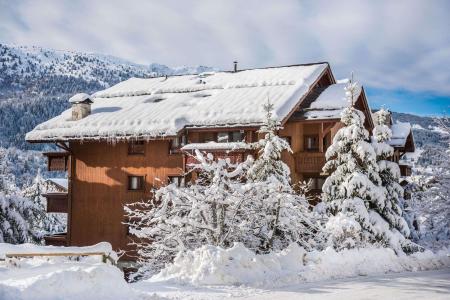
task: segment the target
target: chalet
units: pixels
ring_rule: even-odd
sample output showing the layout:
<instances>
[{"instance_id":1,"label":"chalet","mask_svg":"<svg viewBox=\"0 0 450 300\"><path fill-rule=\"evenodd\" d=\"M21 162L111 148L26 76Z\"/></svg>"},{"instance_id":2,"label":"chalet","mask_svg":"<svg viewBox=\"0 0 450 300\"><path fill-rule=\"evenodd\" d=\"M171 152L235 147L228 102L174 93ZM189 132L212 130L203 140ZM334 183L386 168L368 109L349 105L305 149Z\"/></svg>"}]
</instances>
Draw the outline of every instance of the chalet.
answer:
<instances>
[{"instance_id":1,"label":"chalet","mask_svg":"<svg viewBox=\"0 0 450 300\"><path fill-rule=\"evenodd\" d=\"M216 158L227 157L236 162L243 161L251 152L245 144L259 139L258 130L265 118L263 104L269 99L274 106L274 116L281 122L283 129L278 133L290 143L293 153L283 153L283 160L290 166L293 182L312 179L314 189L320 190L326 175L321 171L325 161L325 152L337 131L341 128L340 113L348 104L345 98L344 83L336 82L328 62L299 65L177 76L142 79L132 78L92 95L78 94L70 100L72 107L58 116L39 125L26 135L26 141L34 143L53 143L60 148L60 152L47 153L49 170L68 171L68 191L53 198L48 194L49 201L62 201L68 213L68 230L66 235L56 237L59 244L83 246L107 240L116 249L128 249L129 238L124 221L123 205L149 196L152 187L173 182L183 186L185 179L183 175L191 158L187 153L196 149L211 152ZM411 129L389 122L394 134L393 145L397 151L392 160L398 161L405 151L414 151ZM365 114L365 127L370 131L375 127L364 89L360 88L354 105ZM47 243L55 243L55 237L47 237Z\"/></svg>"}]
</instances>

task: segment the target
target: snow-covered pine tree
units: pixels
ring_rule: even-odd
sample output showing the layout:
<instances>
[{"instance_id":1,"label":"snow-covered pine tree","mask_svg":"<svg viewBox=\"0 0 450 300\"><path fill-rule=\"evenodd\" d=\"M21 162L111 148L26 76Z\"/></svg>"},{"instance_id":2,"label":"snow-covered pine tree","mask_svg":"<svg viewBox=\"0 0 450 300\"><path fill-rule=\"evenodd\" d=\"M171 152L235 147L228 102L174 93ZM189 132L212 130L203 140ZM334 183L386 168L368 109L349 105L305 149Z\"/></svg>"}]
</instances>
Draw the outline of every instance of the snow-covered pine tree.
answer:
<instances>
[{"instance_id":1,"label":"snow-covered pine tree","mask_svg":"<svg viewBox=\"0 0 450 300\"><path fill-rule=\"evenodd\" d=\"M24 189L22 193L23 197L27 198L35 204L35 206L39 208L41 212L37 215L32 224L35 231L44 234L60 233L66 231L67 218L65 214L59 213L46 213L46 199L41 195L48 190L48 185L42 176L38 168L38 172L32 183Z\"/></svg>"},{"instance_id":2,"label":"snow-covered pine tree","mask_svg":"<svg viewBox=\"0 0 450 300\"><path fill-rule=\"evenodd\" d=\"M367 142L369 135L368 131L364 128L364 114L352 106L360 93L358 84L350 80L345 88L348 101L350 106L344 109L341 115L341 121L344 126L336 134L331 145L326 152L327 162L323 168L324 172L330 174L324 183L322 197L327 206L327 210L331 215L326 225L326 229L330 232L332 245L337 249L361 246L368 242L383 242L383 233L386 229L379 225L379 216L374 207L384 207L385 199L385 190L381 186L381 179L378 173L379 169L376 160L376 154L371 144Z\"/></svg>"},{"instance_id":3,"label":"snow-covered pine tree","mask_svg":"<svg viewBox=\"0 0 450 300\"><path fill-rule=\"evenodd\" d=\"M254 181L266 181L269 177L273 177L284 186L290 186L290 172L289 168L285 163L281 161L281 153L284 151L292 152L288 142L277 135L277 132L282 129L278 121L272 117L273 105L269 101L263 106L266 113L266 118L265 122L257 133L264 134L264 138L253 144L252 147L258 150L258 158L250 168L247 173L248 179Z\"/></svg>"},{"instance_id":4,"label":"snow-covered pine tree","mask_svg":"<svg viewBox=\"0 0 450 300\"><path fill-rule=\"evenodd\" d=\"M278 131L282 129L279 123L272 115L273 106L269 101L263 106L266 113L265 122L258 132L265 135L262 139L252 144L252 148L257 150L259 155L247 171L247 190L246 197L252 199L243 203L246 207L244 211L250 211L247 222L256 234L259 245L249 245L258 252L265 252L282 249L294 242L308 249L317 247L323 239L322 235L323 231L311 212L309 203L304 196L297 193L290 184L290 168L280 159L283 151L292 152L290 146L285 140L278 136Z\"/></svg>"},{"instance_id":5,"label":"snow-covered pine tree","mask_svg":"<svg viewBox=\"0 0 450 300\"><path fill-rule=\"evenodd\" d=\"M37 205L28 199L22 196L20 190L14 185L14 176L4 169L5 165L1 162L4 162L4 154L3 149L0 148L0 241L10 243L39 242L41 238L40 232L36 231L34 225L34 220L40 217L41 210Z\"/></svg>"},{"instance_id":6,"label":"snow-covered pine tree","mask_svg":"<svg viewBox=\"0 0 450 300\"><path fill-rule=\"evenodd\" d=\"M407 239L410 235L410 231L407 223L403 216L403 211L401 202L403 195L403 188L399 185L400 171L398 164L388 160L394 154L394 150L387 142L391 139L392 133L390 129L387 125L390 116L390 112L382 108L374 114L375 127L373 131L373 140L372 144L376 153L382 185L386 190L386 201L384 207L376 207L377 212L388 222L391 228L398 230Z\"/></svg>"}]
</instances>

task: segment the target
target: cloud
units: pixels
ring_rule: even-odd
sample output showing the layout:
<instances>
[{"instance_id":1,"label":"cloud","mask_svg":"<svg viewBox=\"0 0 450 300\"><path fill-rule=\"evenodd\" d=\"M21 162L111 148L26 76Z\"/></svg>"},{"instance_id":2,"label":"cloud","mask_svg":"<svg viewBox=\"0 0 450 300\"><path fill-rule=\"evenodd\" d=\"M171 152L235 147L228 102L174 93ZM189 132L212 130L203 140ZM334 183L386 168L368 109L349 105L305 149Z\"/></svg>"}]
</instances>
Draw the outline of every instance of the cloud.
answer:
<instances>
[{"instance_id":1,"label":"cloud","mask_svg":"<svg viewBox=\"0 0 450 300\"><path fill-rule=\"evenodd\" d=\"M234 0L224 1L151 1L145 0L111 1L55 1L26 0L11 2L0 0L0 39L4 42L111 54L141 63L157 62L172 65L191 65L200 64L230 69L232 61L237 59L241 67L251 67L288 64L327 60L331 63L337 77L343 77L354 71L361 82L372 87L419 92L428 91L437 94L450 96L450 33L450 2L437 0L432 2L415 0L379 1L293 1Z\"/></svg>"}]
</instances>

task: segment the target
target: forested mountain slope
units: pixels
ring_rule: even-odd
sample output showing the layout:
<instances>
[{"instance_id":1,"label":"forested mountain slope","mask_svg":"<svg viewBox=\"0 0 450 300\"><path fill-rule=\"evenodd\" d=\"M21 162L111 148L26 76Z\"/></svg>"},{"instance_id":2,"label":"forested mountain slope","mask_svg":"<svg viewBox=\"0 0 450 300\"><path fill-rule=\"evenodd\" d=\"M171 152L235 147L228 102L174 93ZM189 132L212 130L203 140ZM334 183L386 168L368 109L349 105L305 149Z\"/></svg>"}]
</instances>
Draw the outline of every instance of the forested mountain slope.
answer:
<instances>
[{"instance_id":1,"label":"forested mountain slope","mask_svg":"<svg viewBox=\"0 0 450 300\"><path fill-rule=\"evenodd\" d=\"M0 146L5 147L15 146L21 149L42 149L43 145L29 145L24 140L24 135L38 124L57 115L68 108L68 99L74 94L80 92L91 93L115 84L131 77L139 77L143 78L153 76L199 73L212 70L212 68L202 66L194 67L182 67L172 68L159 64L143 65L135 64L119 58L97 54L75 52L46 49L39 47L11 46L0 44Z\"/></svg>"}]
</instances>

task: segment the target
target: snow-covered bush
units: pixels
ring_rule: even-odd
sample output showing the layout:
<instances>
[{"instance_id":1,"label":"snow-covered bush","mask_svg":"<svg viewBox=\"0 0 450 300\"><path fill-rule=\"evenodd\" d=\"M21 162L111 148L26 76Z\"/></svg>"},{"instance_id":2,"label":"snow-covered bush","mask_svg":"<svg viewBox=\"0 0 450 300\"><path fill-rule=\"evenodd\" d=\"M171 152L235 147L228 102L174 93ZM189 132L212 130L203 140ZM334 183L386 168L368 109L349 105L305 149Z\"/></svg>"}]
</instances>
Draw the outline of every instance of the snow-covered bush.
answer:
<instances>
[{"instance_id":1,"label":"snow-covered bush","mask_svg":"<svg viewBox=\"0 0 450 300\"><path fill-rule=\"evenodd\" d=\"M232 164L229 159L214 160L211 154L204 155L198 149L195 156L197 163L190 166L197 173L199 178L196 182L185 187L179 187L173 184L162 187L154 191L154 198L149 201L143 201L124 207L129 220L130 232L140 240L135 240L141 264L145 267L141 270L144 274L159 269L166 263L170 262L176 254L182 251L195 249L202 245L229 246L231 242L247 235L248 234L241 232L249 229L238 225L242 212L243 201L249 200L244 196L244 190L239 180L244 174L245 163L237 165Z\"/></svg>"},{"instance_id":2,"label":"snow-covered bush","mask_svg":"<svg viewBox=\"0 0 450 300\"><path fill-rule=\"evenodd\" d=\"M350 80L345 89L350 106L342 111L341 120L344 126L336 133L331 146L327 149L326 156L327 161L322 171L330 174L323 186L323 199L331 216L326 226L330 234L331 243L337 249L360 247L368 243L376 243L389 246L398 251L402 251L401 247L404 240L403 236L395 229L390 230L389 225L379 213L385 209L387 192L382 185L382 179L379 174L380 168L377 162L377 155L372 145L368 141L370 135L364 127L364 114L353 107L360 88L357 83ZM384 138L387 133L380 131L376 135ZM382 153L390 152L383 148Z\"/></svg>"},{"instance_id":3,"label":"snow-covered bush","mask_svg":"<svg viewBox=\"0 0 450 300\"><path fill-rule=\"evenodd\" d=\"M414 226L414 239L417 243L426 247L436 249L450 246L450 156L447 149L435 148L432 149L428 148L423 151L421 155L428 158L433 155L438 155L431 164L427 164L427 167L416 167L413 175L409 177L409 183L407 187L411 190L412 198L406 201L409 210L408 213Z\"/></svg>"}]
</instances>

